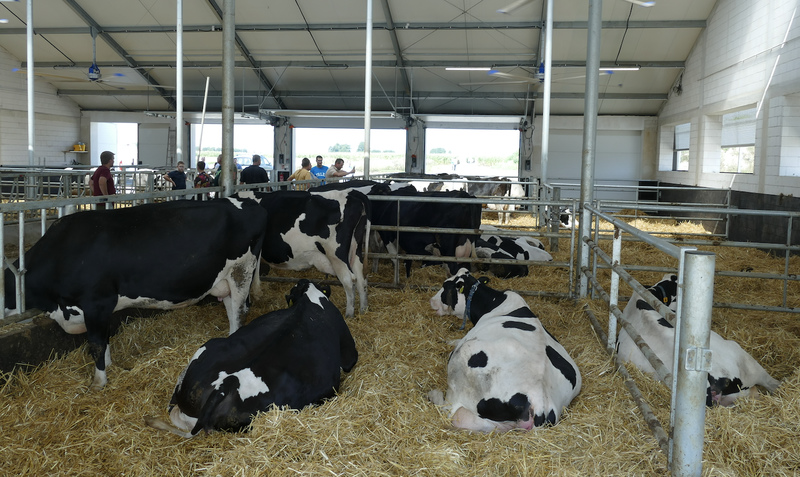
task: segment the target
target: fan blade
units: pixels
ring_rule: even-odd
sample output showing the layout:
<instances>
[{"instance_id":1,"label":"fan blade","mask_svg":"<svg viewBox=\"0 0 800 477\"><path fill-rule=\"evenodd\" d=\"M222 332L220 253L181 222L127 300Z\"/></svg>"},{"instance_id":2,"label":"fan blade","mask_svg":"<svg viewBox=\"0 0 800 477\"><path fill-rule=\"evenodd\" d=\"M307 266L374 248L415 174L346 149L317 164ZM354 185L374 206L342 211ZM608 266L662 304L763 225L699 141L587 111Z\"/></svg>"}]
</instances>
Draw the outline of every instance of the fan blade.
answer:
<instances>
[{"instance_id":1,"label":"fan blade","mask_svg":"<svg viewBox=\"0 0 800 477\"><path fill-rule=\"evenodd\" d=\"M498 81L476 82L472 82L458 83L459 86L488 85L496 85L519 84L530 84L531 82L527 80L517 80L513 81Z\"/></svg>"},{"instance_id":2,"label":"fan blade","mask_svg":"<svg viewBox=\"0 0 800 477\"><path fill-rule=\"evenodd\" d=\"M655 1L651 1L631 0L623 0L629 3L644 7L651 7L655 5L656 3Z\"/></svg>"},{"instance_id":3,"label":"fan blade","mask_svg":"<svg viewBox=\"0 0 800 477\"><path fill-rule=\"evenodd\" d=\"M527 82L532 84L539 83L539 79L535 77L528 77L524 76L505 73L495 70L490 70L488 73L489 75L496 76L522 82Z\"/></svg>"}]
</instances>

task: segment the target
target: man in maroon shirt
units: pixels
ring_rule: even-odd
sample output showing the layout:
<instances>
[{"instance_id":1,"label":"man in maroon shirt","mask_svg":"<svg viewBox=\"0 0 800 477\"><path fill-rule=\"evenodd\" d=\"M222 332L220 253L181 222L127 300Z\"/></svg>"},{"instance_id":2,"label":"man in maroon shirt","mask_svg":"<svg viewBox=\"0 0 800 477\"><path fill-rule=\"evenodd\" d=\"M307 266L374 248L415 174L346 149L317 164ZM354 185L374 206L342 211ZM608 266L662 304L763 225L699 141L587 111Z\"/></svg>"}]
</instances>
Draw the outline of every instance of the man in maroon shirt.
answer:
<instances>
[{"instance_id":1,"label":"man in maroon shirt","mask_svg":"<svg viewBox=\"0 0 800 477\"><path fill-rule=\"evenodd\" d=\"M113 165L115 154L110 151L104 151L100 156L101 166L98 167L92 176L90 186L93 196L104 196L115 195L114 181L110 170ZM97 203L97 209L106 209L106 203ZM109 203L109 208L113 208L113 203Z\"/></svg>"}]
</instances>

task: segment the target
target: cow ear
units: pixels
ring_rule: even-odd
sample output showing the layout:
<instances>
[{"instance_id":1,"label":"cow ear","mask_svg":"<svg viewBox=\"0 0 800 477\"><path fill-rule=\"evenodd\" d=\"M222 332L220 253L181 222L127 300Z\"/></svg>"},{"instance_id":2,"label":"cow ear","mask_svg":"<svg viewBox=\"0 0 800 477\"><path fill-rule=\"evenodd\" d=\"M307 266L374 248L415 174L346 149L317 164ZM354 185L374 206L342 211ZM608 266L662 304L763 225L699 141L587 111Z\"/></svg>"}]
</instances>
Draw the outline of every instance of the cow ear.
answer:
<instances>
[{"instance_id":1,"label":"cow ear","mask_svg":"<svg viewBox=\"0 0 800 477\"><path fill-rule=\"evenodd\" d=\"M479 278L478 277L478 281L483 284L485 285L489 283L490 280L489 277L484 276Z\"/></svg>"},{"instance_id":2,"label":"cow ear","mask_svg":"<svg viewBox=\"0 0 800 477\"><path fill-rule=\"evenodd\" d=\"M458 292L459 294L463 294L464 292L464 287L463 285L459 288Z\"/></svg>"},{"instance_id":3,"label":"cow ear","mask_svg":"<svg viewBox=\"0 0 800 477\"><path fill-rule=\"evenodd\" d=\"M670 297L665 296L665 297L662 298L662 300L665 304L669 304L670 302Z\"/></svg>"},{"instance_id":4,"label":"cow ear","mask_svg":"<svg viewBox=\"0 0 800 477\"><path fill-rule=\"evenodd\" d=\"M285 296L287 303L287 304L290 308L293 304L292 296L290 295L285 295Z\"/></svg>"},{"instance_id":5,"label":"cow ear","mask_svg":"<svg viewBox=\"0 0 800 477\"><path fill-rule=\"evenodd\" d=\"M322 292L325 296L330 298L331 292L330 286L324 285L326 286L322 286L321 289Z\"/></svg>"}]
</instances>

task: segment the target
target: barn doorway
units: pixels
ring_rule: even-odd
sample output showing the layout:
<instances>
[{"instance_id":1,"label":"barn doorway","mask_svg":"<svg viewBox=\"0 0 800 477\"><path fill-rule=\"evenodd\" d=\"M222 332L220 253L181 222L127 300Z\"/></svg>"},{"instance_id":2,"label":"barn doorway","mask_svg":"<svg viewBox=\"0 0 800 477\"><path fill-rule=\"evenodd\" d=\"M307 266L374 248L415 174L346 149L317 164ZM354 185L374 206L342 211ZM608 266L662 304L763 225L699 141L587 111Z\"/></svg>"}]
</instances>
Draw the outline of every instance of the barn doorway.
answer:
<instances>
[{"instance_id":1,"label":"barn doorway","mask_svg":"<svg viewBox=\"0 0 800 477\"><path fill-rule=\"evenodd\" d=\"M436 174L441 173L453 173L461 175L518 177L518 173L520 132L516 129L510 130L459 129L427 128L425 142L427 149L425 168L426 173Z\"/></svg>"}]
</instances>

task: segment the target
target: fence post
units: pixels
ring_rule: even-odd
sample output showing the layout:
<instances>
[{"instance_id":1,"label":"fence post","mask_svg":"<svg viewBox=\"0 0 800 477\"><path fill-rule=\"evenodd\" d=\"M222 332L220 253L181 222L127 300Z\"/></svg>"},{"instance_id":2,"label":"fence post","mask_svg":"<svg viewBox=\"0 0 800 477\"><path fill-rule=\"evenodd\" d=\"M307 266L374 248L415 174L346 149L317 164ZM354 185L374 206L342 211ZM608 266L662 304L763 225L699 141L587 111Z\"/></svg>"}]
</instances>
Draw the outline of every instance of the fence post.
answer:
<instances>
[{"instance_id":1,"label":"fence post","mask_svg":"<svg viewBox=\"0 0 800 477\"><path fill-rule=\"evenodd\" d=\"M715 265L715 254L701 251L689 251L685 253L683 289L679 343L680 347L677 374L677 397L674 411L675 423L673 430L673 450L671 472L672 476L700 476L702 472L707 374L711 367L710 334L710 326L713 301L713 285Z\"/></svg>"}]
</instances>

